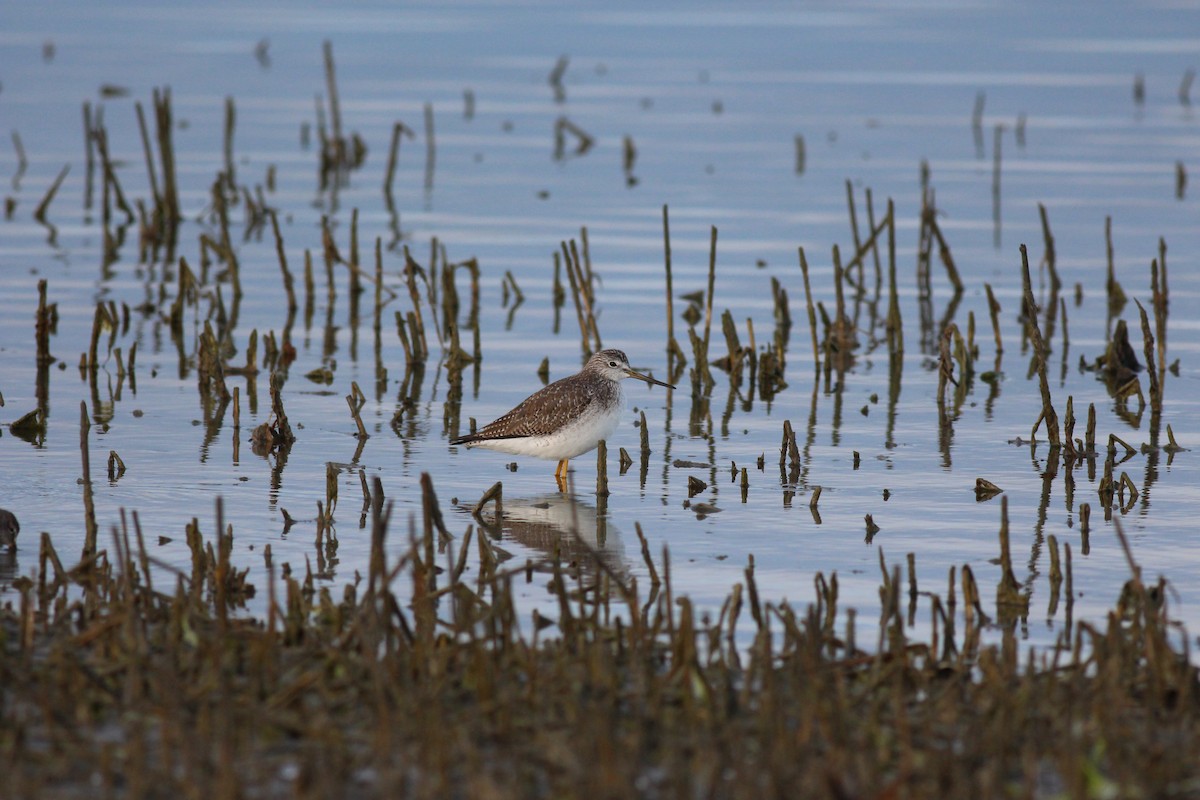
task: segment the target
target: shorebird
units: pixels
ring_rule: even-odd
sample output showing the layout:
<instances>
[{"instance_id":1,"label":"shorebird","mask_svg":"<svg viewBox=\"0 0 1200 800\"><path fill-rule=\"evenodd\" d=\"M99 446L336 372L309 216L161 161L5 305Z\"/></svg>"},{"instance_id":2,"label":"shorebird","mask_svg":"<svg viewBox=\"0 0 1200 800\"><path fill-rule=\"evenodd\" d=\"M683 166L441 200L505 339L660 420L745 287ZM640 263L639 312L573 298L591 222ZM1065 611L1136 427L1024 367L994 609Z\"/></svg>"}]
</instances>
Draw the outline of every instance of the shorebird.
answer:
<instances>
[{"instance_id":1,"label":"shorebird","mask_svg":"<svg viewBox=\"0 0 1200 800\"><path fill-rule=\"evenodd\" d=\"M450 444L482 447L510 454L558 460L555 477L561 488L565 483L568 461L597 447L600 440L608 438L617 427L624 404L621 381L628 377L669 388L675 387L634 371L623 351L608 348L592 355L580 372L550 384L531 395L507 413L473 433L451 440Z\"/></svg>"}]
</instances>

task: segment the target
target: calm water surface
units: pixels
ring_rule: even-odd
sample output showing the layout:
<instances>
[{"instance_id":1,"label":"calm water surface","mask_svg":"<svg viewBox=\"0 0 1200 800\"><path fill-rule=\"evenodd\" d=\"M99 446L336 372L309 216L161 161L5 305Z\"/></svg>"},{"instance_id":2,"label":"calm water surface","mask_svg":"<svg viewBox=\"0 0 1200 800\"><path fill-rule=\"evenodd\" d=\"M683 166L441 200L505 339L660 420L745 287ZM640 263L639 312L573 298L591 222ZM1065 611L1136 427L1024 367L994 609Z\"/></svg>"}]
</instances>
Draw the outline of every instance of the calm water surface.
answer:
<instances>
[{"instance_id":1,"label":"calm water surface","mask_svg":"<svg viewBox=\"0 0 1200 800\"><path fill-rule=\"evenodd\" d=\"M236 558L262 579L262 546L297 569L315 560L313 521L329 463L339 468L338 557L324 581L335 587L365 569L369 541L360 514L360 475L380 478L403 529L420 504L419 475L430 472L453 534L474 523L464 509L500 479L509 511L502 547L524 562L578 526L618 569L646 581L634 525L641 525L656 556L669 547L675 585L710 610L722 601L753 555L761 592L769 599L811 602L814 573L838 572L843 600L868 620L878 613L879 547L890 565L914 553L921 588L943 591L950 567L970 564L990 604L996 587L1000 501L976 502L974 480L984 476L1006 490L1016 575L1031 593L1030 613L1017 629L1032 644L1047 644L1064 626L1064 606L1050 613L1047 536L1072 547L1076 619L1103 618L1129 572L1085 465L1068 496L1062 463L1048 481L1049 449L1023 445L1042 406L1021 340L1019 244L1028 243L1035 271L1043 251L1038 203L1047 207L1065 291L1069 344L1060 317L1051 342L1051 387L1060 416L1070 394L1080 417L1095 403L1101 443L1113 432L1136 447L1149 440L1149 414L1121 414L1102 382L1078 365L1103 353L1112 324L1105 296L1105 217L1111 217L1117 276L1128 294L1150 308L1150 266L1161 236L1168 245L1170 305L1163 419L1187 448L1200 444L1199 225L1195 187L1177 195L1177 169L1200 171L1200 121L1183 94L1196 59L1200 9L1173 3L1022 5L950 3L709 6L596 3L349 5L199 3L176 9L155 4L55 2L0 10L0 121L17 137L0 146L0 192L13 206L0 228L0 419L7 424L36 407L33 320L40 278L59 309L44 442L0 435L1 504L21 517L21 550L0 563L0 602L12 578L35 569L39 532L48 531L61 554L77 554L84 538L78 404L89 404L92 475L103 545L123 510L136 511L159 560L186 568L185 524L195 517L211 537L218 496L235 528ZM240 430L230 413L205 425L194 360L203 323L230 312L231 292L214 265L177 346L165 321L179 263L142 263L133 226L113 263L105 264L99 193L87 208L82 104L102 113L121 186L131 202L151 196L133 105L170 86L184 222L177 254L196 267L222 153L225 98L236 102L235 179L278 211L290 267L299 275L308 249L318 264L314 314L295 318L284 403L299 438L284 463L252 453L248 431L269 417L268 378L230 378L243 394ZM572 304L554 309L553 252L587 226L603 344L626 350L635 366L666 376L662 205L670 206L677 334L688 351L683 295L706 289L710 226L719 228L714 314L730 310L745 344L751 319L760 352L775 334L773 278L790 294L787 387L768 402L719 373L708 404L694 398L687 373L673 394L633 383L629 404L645 412L652 453L643 479L632 410L610 444L610 497L595 497L595 456L574 460L575 504L554 493L551 464L450 447L452 434L501 414L540 385L536 368L548 357L551 379L575 372L583 358ZM806 248L816 300L834 306L832 246L853 252L844 181L852 181L862 230L868 188L879 218L894 199L905 350L899 387L892 386L880 319L858 305L860 351L840 383L814 378L797 248ZM1170 579L1172 613L1200 631L1197 455L1138 454L1122 464L1141 496L1119 519L1148 575ZM400 244L425 265L435 236L452 260L479 259L481 363L464 371L461 410L454 406L437 344L419 381L410 376L392 316L409 310ZM251 330L282 336L288 322L272 233L246 227L240 204L231 214L244 292L230 336L238 365ZM936 340L947 311L963 332L974 313L981 371L996 368L984 283L996 291L1005 346L994 388L976 378L946 433L938 434ZM364 262L382 239L388 302L376 344L372 290L352 317L347 271L339 265L332 304L323 281L321 219L327 215L344 254L355 209ZM343 128L367 144L366 162L334 190L321 191L315 130L326 91L322 41L334 45ZM958 302L935 257L931 302L922 309L915 279L922 160L928 163L944 230L966 287ZM108 358L92 380L77 368L99 300L131 308L115 347L139 346L134 383ZM784 420L796 428L804 454L800 481L780 477L777 458ZM588 152L555 157L554 124L564 116L595 139ZM393 125L401 120L417 134L402 143L390 211L381 192ZM360 446L345 401L353 381L363 388L369 439ZM686 502L689 475L711 484L696 499L720 511L699 516ZM70 170L41 225L33 213L64 164ZM556 613L538 579L522 589L528 607ZM424 106L432 107L437 163L427 171ZM522 288L524 303L504 307L506 272ZM103 466L115 450L129 470L110 482ZM632 186L623 168L624 136L636 146ZM547 78L565 54L560 103ZM1091 537L1080 537L1079 505L1091 504ZM619 475L617 448L634 453L635 467ZM1141 351L1136 305L1122 310ZM822 486L819 522L807 507L815 485ZM330 386L304 377L319 366L332 370ZM1048 302L1047 275L1034 271L1039 300ZM797 171L796 136L806 146L803 172ZM744 497L732 467L749 469ZM881 528L868 543L864 515ZM716 323L713 358L725 351Z\"/></svg>"}]
</instances>

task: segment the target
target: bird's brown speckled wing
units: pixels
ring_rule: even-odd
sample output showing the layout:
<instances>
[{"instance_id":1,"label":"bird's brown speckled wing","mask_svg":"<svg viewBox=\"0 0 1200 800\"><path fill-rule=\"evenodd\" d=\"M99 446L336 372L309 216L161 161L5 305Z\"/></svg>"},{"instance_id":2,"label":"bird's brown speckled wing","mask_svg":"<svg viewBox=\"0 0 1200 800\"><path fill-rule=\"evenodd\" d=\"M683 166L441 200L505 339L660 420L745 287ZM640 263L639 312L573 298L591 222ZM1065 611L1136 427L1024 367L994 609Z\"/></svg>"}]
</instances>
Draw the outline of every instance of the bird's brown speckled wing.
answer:
<instances>
[{"instance_id":1,"label":"bird's brown speckled wing","mask_svg":"<svg viewBox=\"0 0 1200 800\"><path fill-rule=\"evenodd\" d=\"M613 382L589 380L587 375L576 374L552 383L530 396L513 409L477 431L453 440L451 444L467 444L487 440L547 436L589 413L596 404L603 402L608 394L617 391L618 387Z\"/></svg>"}]
</instances>

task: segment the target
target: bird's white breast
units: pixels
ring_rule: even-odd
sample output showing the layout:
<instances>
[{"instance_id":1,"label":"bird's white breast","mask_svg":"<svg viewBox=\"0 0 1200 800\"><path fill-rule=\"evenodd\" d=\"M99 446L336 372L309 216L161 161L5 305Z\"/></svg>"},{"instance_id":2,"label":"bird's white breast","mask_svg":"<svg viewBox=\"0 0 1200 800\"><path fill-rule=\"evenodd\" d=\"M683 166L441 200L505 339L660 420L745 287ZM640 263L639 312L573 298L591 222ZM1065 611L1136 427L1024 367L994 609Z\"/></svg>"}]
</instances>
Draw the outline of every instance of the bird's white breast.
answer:
<instances>
[{"instance_id":1,"label":"bird's white breast","mask_svg":"<svg viewBox=\"0 0 1200 800\"><path fill-rule=\"evenodd\" d=\"M603 403L593 403L578 417L551 433L542 435L480 441L473 445L504 453L558 460L574 458L595 448L600 440L608 440L618 427L625 403L623 393L618 383L616 402L608 406Z\"/></svg>"}]
</instances>

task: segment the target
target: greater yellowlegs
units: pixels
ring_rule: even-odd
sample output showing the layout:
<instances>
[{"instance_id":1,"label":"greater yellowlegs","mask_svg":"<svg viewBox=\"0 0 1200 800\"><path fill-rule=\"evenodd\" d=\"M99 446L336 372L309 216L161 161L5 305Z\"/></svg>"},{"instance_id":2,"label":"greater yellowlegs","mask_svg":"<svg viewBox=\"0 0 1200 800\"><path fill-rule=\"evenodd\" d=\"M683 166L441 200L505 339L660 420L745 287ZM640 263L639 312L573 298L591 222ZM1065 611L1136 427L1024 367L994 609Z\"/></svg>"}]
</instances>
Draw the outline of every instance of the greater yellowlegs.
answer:
<instances>
[{"instance_id":1,"label":"greater yellowlegs","mask_svg":"<svg viewBox=\"0 0 1200 800\"><path fill-rule=\"evenodd\" d=\"M483 447L505 453L559 460L555 475L561 486L565 480L569 459L596 448L600 440L609 438L617 426L624 404L620 381L629 377L669 388L673 386L634 371L630 366L625 352L607 348L592 355L580 372L550 384L531 395L507 413L473 433L452 440L451 444Z\"/></svg>"}]
</instances>

